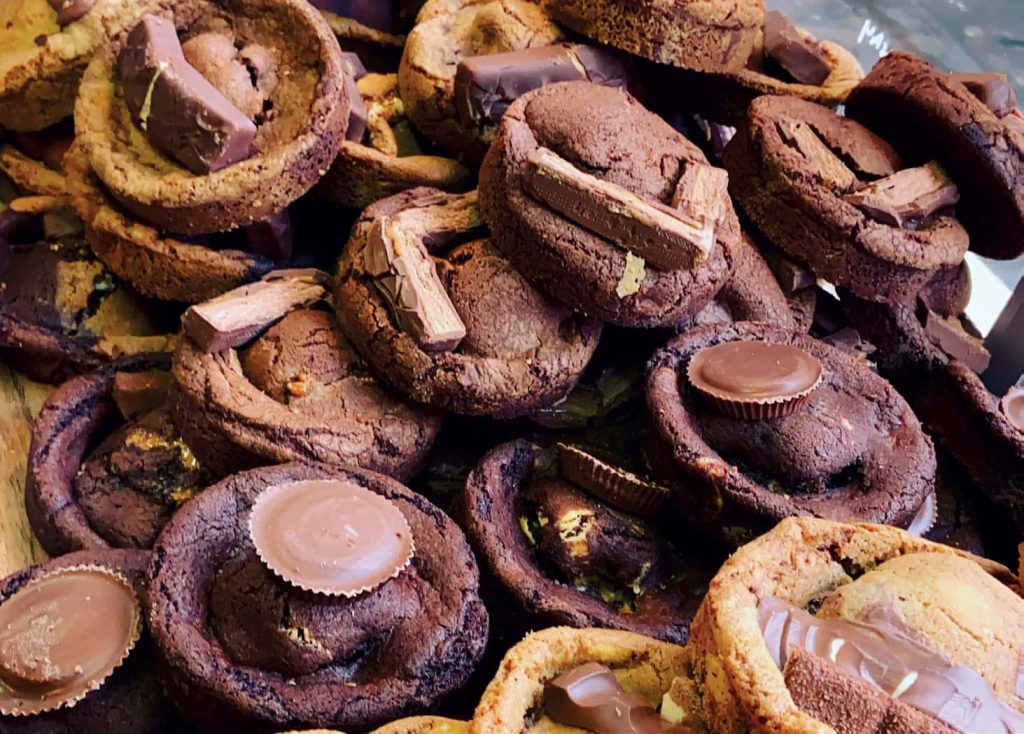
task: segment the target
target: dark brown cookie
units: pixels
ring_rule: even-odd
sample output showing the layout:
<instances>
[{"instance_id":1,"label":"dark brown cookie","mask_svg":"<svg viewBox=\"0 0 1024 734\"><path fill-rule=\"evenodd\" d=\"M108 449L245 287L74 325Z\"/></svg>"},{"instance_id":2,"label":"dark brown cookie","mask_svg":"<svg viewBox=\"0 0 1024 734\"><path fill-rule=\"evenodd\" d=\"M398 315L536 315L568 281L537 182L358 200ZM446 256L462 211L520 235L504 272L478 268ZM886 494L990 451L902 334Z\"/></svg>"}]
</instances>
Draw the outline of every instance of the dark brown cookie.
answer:
<instances>
[{"instance_id":1,"label":"dark brown cookie","mask_svg":"<svg viewBox=\"0 0 1024 734\"><path fill-rule=\"evenodd\" d=\"M382 379L419 401L459 413L507 418L519 416L558 401L571 389L596 348L601 327L598 322L579 316L535 290L491 244L492 240L477 240L454 246L483 235L475 195L446 195L431 189L416 189L369 206L357 224L340 263L335 303L341 328ZM464 326L466 334L456 348L441 351L424 348L411 333L401 327L366 263L368 249L383 236L381 228L392 223L423 244L440 265L441 285Z\"/></svg>"},{"instance_id":2,"label":"dark brown cookie","mask_svg":"<svg viewBox=\"0 0 1024 734\"><path fill-rule=\"evenodd\" d=\"M204 486L209 478L170 422L166 409L159 408L126 423L115 405L114 386L118 373L106 371L71 379L56 390L45 403L33 427L25 495L26 508L31 526L43 547L52 555L83 549L114 547L148 548L175 509ZM132 366L137 369L149 369L155 365L142 362Z\"/></svg>"},{"instance_id":3,"label":"dark brown cookie","mask_svg":"<svg viewBox=\"0 0 1024 734\"><path fill-rule=\"evenodd\" d=\"M955 78L940 71L924 60L906 53L896 52L885 56L850 95L846 109L849 116L861 122L894 144L909 161L917 163L938 159L950 173L962 192L957 214L971 234L971 249L987 257L1010 259L1024 253L1024 121L1019 110L1000 110L1002 118Z\"/></svg>"},{"instance_id":4,"label":"dark brown cookie","mask_svg":"<svg viewBox=\"0 0 1024 734\"><path fill-rule=\"evenodd\" d=\"M697 327L670 341L648 364L647 397L659 438L670 447L686 490L677 496L687 513L699 517L731 541L740 543L788 516L807 514L834 519L886 523L906 527L935 485L935 457L933 448L907 403L862 360L845 351L790 330L751 322ZM757 420L734 418L708 404L691 384L686 372L692 357L706 347L752 341L794 347L822 364L821 382L791 415ZM742 392L749 388L737 383L736 389Z\"/></svg>"},{"instance_id":5,"label":"dark brown cookie","mask_svg":"<svg viewBox=\"0 0 1024 734\"><path fill-rule=\"evenodd\" d=\"M713 569L690 557L667 538L669 534L656 523L618 511L560 475L554 452L523 440L500 445L484 457L468 478L462 515L469 537L503 587L531 614L544 622L582 627L603 627L628 630L674 642L685 642L690 621Z\"/></svg>"},{"instance_id":6,"label":"dark brown cookie","mask_svg":"<svg viewBox=\"0 0 1024 734\"><path fill-rule=\"evenodd\" d=\"M771 242L810 267L816 275L851 290L864 299L902 302L922 288L938 269L959 265L970 241L966 231L945 206L918 219L908 217L900 226L857 207L854 198L870 184L902 171L905 167L893 148L858 123L839 117L827 108L795 98L765 96L753 101L749 119L726 148L724 159L730 174L730 191L746 214Z\"/></svg>"},{"instance_id":7,"label":"dark brown cookie","mask_svg":"<svg viewBox=\"0 0 1024 734\"><path fill-rule=\"evenodd\" d=\"M728 197L714 197L695 213L710 227L709 220L717 219L704 264L660 270L607 238L581 226L528 193L524 183L533 156L544 147L582 171L640 201L640 205L667 209L683 176L708 165L699 149L621 90L578 82L550 85L523 96L507 111L482 169L480 183L481 211L491 228L494 243L521 273L542 291L587 314L619 325L648 327L680 325L706 305L729 277L734 267L732 247L740 237L739 226ZM720 220L712 216L711 205L719 208Z\"/></svg>"},{"instance_id":8,"label":"dark brown cookie","mask_svg":"<svg viewBox=\"0 0 1024 734\"><path fill-rule=\"evenodd\" d=\"M303 459L365 467L404 479L417 471L441 427L440 415L390 392L373 376L345 338L338 331L334 316L325 310L303 309L292 312L243 349L208 353L186 338L175 356L170 403L175 421L202 461L221 474L270 463Z\"/></svg>"},{"instance_id":9,"label":"dark brown cookie","mask_svg":"<svg viewBox=\"0 0 1024 734\"><path fill-rule=\"evenodd\" d=\"M764 19L764 4L759 0L730 0L710 4L685 0L554 0L548 4L555 18L578 33L656 62L705 71L735 71L743 67L753 50Z\"/></svg>"},{"instance_id":10,"label":"dark brown cookie","mask_svg":"<svg viewBox=\"0 0 1024 734\"><path fill-rule=\"evenodd\" d=\"M170 690L185 715L206 731L241 732L324 726L341 729L365 730L400 716L426 709L464 684L482 652L487 638L487 614L478 596L478 568L463 534L441 510L395 481L371 472L311 464L287 464L238 474L205 491L174 517L157 543L150 617L154 637L165 661ZM398 509L410 527L415 545L413 561L389 581L353 598L303 592L271 573L262 563L250 538L249 525L252 505L267 488L310 480L340 481L381 496Z\"/></svg>"},{"instance_id":11,"label":"dark brown cookie","mask_svg":"<svg viewBox=\"0 0 1024 734\"><path fill-rule=\"evenodd\" d=\"M150 637L144 632L126 659L98 689L89 693L74 706L36 715L15 717L0 715L0 729L7 734L79 734L89 732L108 732L112 734L161 734L178 730L180 720L174 707L164 694L155 671L155 656ZM144 613L148 603L148 572L151 556L148 551L134 550L93 549L66 554L53 560L23 569L0 581L0 605L31 582L44 576L77 567L99 568L120 575L130 583Z\"/></svg>"}]
</instances>

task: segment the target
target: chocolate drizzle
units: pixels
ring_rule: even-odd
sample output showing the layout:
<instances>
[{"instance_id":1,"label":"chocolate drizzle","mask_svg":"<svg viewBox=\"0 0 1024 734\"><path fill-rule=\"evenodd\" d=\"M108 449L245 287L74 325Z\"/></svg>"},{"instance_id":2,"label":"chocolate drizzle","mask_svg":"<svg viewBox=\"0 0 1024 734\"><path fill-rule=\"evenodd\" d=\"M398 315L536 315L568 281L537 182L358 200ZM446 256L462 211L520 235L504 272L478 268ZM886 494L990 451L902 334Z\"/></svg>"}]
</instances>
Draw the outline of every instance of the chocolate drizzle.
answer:
<instances>
[{"instance_id":1,"label":"chocolate drizzle","mask_svg":"<svg viewBox=\"0 0 1024 734\"><path fill-rule=\"evenodd\" d=\"M758 604L757 615L768 650L780 670L785 668L791 649L803 649L831 662L843 671L871 683L895 698L935 717L961 732L980 732L1007 734L1024 731L1024 715L999 699L989 684L974 670L953 664L941 654L926 647L916 632L901 619L895 609L888 605L875 605L862 611L860 619L820 619L788 603L768 596Z\"/></svg>"}]
</instances>

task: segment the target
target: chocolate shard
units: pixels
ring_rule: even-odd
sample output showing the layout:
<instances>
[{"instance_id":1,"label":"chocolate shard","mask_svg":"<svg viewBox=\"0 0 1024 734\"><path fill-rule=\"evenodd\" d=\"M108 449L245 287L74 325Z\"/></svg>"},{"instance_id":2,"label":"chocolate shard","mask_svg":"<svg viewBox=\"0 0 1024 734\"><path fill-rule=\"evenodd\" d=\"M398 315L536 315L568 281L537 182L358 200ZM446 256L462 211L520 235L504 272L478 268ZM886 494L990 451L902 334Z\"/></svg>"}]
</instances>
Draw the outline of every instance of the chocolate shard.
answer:
<instances>
[{"instance_id":1,"label":"chocolate shard","mask_svg":"<svg viewBox=\"0 0 1024 734\"><path fill-rule=\"evenodd\" d=\"M455 102L460 122L466 126L479 126L496 125L513 102L528 91L556 82L587 81L604 86L625 87L628 82L628 74L622 59L611 51L598 47L572 43L565 43L526 49L507 53L468 57L458 64L455 80Z\"/></svg>"},{"instance_id":2,"label":"chocolate shard","mask_svg":"<svg viewBox=\"0 0 1024 734\"><path fill-rule=\"evenodd\" d=\"M650 704L640 696L626 692L611 670L602 664L592 662L580 666L548 682L545 686L544 713L557 723L601 734L688 734L693 731L684 725L674 725L661 718Z\"/></svg>"},{"instance_id":3,"label":"chocolate shard","mask_svg":"<svg viewBox=\"0 0 1024 734\"><path fill-rule=\"evenodd\" d=\"M579 225L638 255L654 266L665 271L697 268L706 261L715 243L715 225L706 218L695 219L660 202L649 201L617 185L600 179L578 169L549 149L541 147L531 152L523 184L530 194Z\"/></svg>"},{"instance_id":4,"label":"chocolate shard","mask_svg":"<svg viewBox=\"0 0 1024 734\"><path fill-rule=\"evenodd\" d=\"M400 328L414 339L421 349L431 352L454 351L466 335L466 328L438 275L435 264L421 238L408 231L394 218L381 217L371 228L364 254L365 267L381 295L385 298Z\"/></svg>"},{"instance_id":5,"label":"chocolate shard","mask_svg":"<svg viewBox=\"0 0 1024 734\"><path fill-rule=\"evenodd\" d=\"M345 70L356 82L368 74L367 70L361 59L357 53L349 51L342 51L341 53L343 66Z\"/></svg>"},{"instance_id":6,"label":"chocolate shard","mask_svg":"<svg viewBox=\"0 0 1024 734\"><path fill-rule=\"evenodd\" d=\"M921 319L926 337L937 347L950 358L961 362L980 375L988 368L991 356L980 337L972 334L965 329L960 317L957 316L946 318L924 307Z\"/></svg>"},{"instance_id":7,"label":"chocolate shard","mask_svg":"<svg viewBox=\"0 0 1024 734\"><path fill-rule=\"evenodd\" d=\"M795 703L801 710L835 729L837 734L955 734L956 730L944 723L894 698L875 686L846 673L826 660L796 647L791 651L783 672L786 684Z\"/></svg>"},{"instance_id":8,"label":"chocolate shard","mask_svg":"<svg viewBox=\"0 0 1024 734\"><path fill-rule=\"evenodd\" d=\"M764 45L765 55L798 83L816 86L822 85L832 72L832 65L822 51L818 43L804 36L785 15L777 11L770 11L765 15L764 34Z\"/></svg>"},{"instance_id":9,"label":"chocolate shard","mask_svg":"<svg viewBox=\"0 0 1024 734\"><path fill-rule=\"evenodd\" d=\"M169 386L169 372L155 370L140 372L116 372L111 393L115 404L124 418L130 420L138 417L164 404Z\"/></svg>"},{"instance_id":10,"label":"chocolate shard","mask_svg":"<svg viewBox=\"0 0 1024 734\"><path fill-rule=\"evenodd\" d=\"M708 165L694 163L688 165L677 183L671 203L672 208L682 212L691 219L711 226L715 231L724 218L731 203L728 192L728 174L726 170Z\"/></svg>"},{"instance_id":11,"label":"chocolate shard","mask_svg":"<svg viewBox=\"0 0 1024 734\"><path fill-rule=\"evenodd\" d=\"M991 72L972 73L964 72L954 72L949 75L950 79L962 84L997 116L1001 118L1006 116L1018 106L1014 90L1006 74Z\"/></svg>"},{"instance_id":12,"label":"chocolate shard","mask_svg":"<svg viewBox=\"0 0 1024 734\"><path fill-rule=\"evenodd\" d=\"M241 346L250 341L294 309L310 305L326 297L331 280L328 274L312 269L271 271L263 280L240 287L202 303L188 307L182 318L183 333L205 351L211 353Z\"/></svg>"},{"instance_id":13,"label":"chocolate shard","mask_svg":"<svg viewBox=\"0 0 1024 734\"><path fill-rule=\"evenodd\" d=\"M875 221L895 227L903 227L926 219L940 210L955 205L959 199L959 191L944 169L934 161L923 166L906 169L869 184L843 197L846 201L864 212Z\"/></svg>"},{"instance_id":14,"label":"chocolate shard","mask_svg":"<svg viewBox=\"0 0 1024 734\"><path fill-rule=\"evenodd\" d=\"M118 67L126 102L133 117L154 146L196 174L205 174L222 169L250 157L257 129L254 123L186 61L174 24L163 18L147 14L131 31L118 59Z\"/></svg>"},{"instance_id":15,"label":"chocolate shard","mask_svg":"<svg viewBox=\"0 0 1024 734\"><path fill-rule=\"evenodd\" d=\"M356 82L356 76L346 75L344 82L350 102L350 110L348 124L346 131L346 141L361 143L365 137L369 122L369 112Z\"/></svg>"},{"instance_id":16,"label":"chocolate shard","mask_svg":"<svg viewBox=\"0 0 1024 734\"><path fill-rule=\"evenodd\" d=\"M777 129L783 141L801 155L807 162L809 173L834 190L845 193L852 189L857 183L857 178L853 172L821 139L812 127L803 121L787 120L776 123Z\"/></svg>"},{"instance_id":17,"label":"chocolate shard","mask_svg":"<svg viewBox=\"0 0 1024 734\"><path fill-rule=\"evenodd\" d=\"M95 4L96 0L48 0L49 4L57 14L57 21L60 27L64 27L84 17L92 8Z\"/></svg>"},{"instance_id":18,"label":"chocolate shard","mask_svg":"<svg viewBox=\"0 0 1024 734\"><path fill-rule=\"evenodd\" d=\"M760 249L761 254L781 287L785 295L792 296L797 292L815 286L818 281L813 273L807 268L791 258L778 248L768 246Z\"/></svg>"},{"instance_id":19,"label":"chocolate shard","mask_svg":"<svg viewBox=\"0 0 1024 734\"><path fill-rule=\"evenodd\" d=\"M291 218L289 211L285 209L267 219L246 226L244 230L246 245L249 251L277 262L282 262L290 260L292 256L294 239Z\"/></svg>"}]
</instances>

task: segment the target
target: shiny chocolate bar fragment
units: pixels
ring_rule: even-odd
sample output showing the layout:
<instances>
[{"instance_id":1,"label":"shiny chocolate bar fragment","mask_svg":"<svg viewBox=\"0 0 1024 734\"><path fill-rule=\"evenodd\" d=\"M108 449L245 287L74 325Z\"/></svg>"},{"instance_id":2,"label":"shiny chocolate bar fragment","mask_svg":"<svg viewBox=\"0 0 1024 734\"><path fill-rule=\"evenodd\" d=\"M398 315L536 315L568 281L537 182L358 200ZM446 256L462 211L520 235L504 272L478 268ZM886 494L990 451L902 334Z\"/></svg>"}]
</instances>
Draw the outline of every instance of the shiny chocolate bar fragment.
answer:
<instances>
[{"instance_id":1,"label":"shiny chocolate bar fragment","mask_svg":"<svg viewBox=\"0 0 1024 734\"><path fill-rule=\"evenodd\" d=\"M934 161L924 166L906 169L874 182L844 197L847 202L862 210L875 221L895 227L904 227L912 223L924 220L942 209L952 206L959 200L959 191L946 172Z\"/></svg>"},{"instance_id":2,"label":"shiny chocolate bar fragment","mask_svg":"<svg viewBox=\"0 0 1024 734\"><path fill-rule=\"evenodd\" d=\"M525 189L533 196L579 225L609 240L616 245L641 257L663 271L695 268L705 263L715 243L715 224L705 216L697 219L661 203L649 201L617 185L600 179L578 169L549 149L541 147L531 152L524 178ZM707 212L711 204L703 206L694 201L693 207Z\"/></svg>"},{"instance_id":3,"label":"shiny chocolate bar fragment","mask_svg":"<svg viewBox=\"0 0 1024 734\"><path fill-rule=\"evenodd\" d=\"M996 116L1001 118L1007 115L1017 107L1017 102L1014 90L1006 74L991 72L980 72L976 73L962 72L955 72L948 75L951 79L964 85L975 97L989 108Z\"/></svg>"},{"instance_id":4,"label":"shiny chocolate bar fragment","mask_svg":"<svg viewBox=\"0 0 1024 734\"><path fill-rule=\"evenodd\" d=\"M153 370L140 372L117 372L114 377L112 395L114 402L122 416L128 420L134 419L164 404L166 400L170 380L168 372Z\"/></svg>"},{"instance_id":5,"label":"shiny chocolate bar fragment","mask_svg":"<svg viewBox=\"0 0 1024 734\"><path fill-rule=\"evenodd\" d=\"M597 47L574 43L562 43L541 47L536 47L508 53L476 56L465 59L458 65L455 80L455 102L460 122L467 126L479 126L496 125L513 102L527 92L552 83L574 81L587 81L604 86L625 87L628 82L628 74L622 59L611 51Z\"/></svg>"},{"instance_id":6,"label":"shiny chocolate bar fragment","mask_svg":"<svg viewBox=\"0 0 1024 734\"><path fill-rule=\"evenodd\" d=\"M764 47L766 56L798 83L816 86L821 86L832 72L832 67L828 59L822 52L818 43L804 36L785 15L777 11L770 11L765 15L764 34Z\"/></svg>"},{"instance_id":7,"label":"shiny chocolate bar fragment","mask_svg":"<svg viewBox=\"0 0 1024 734\"><path fill-rule=\"evenodd\" d=\"M331 285L331 277L322 271L310 268L278 270L269 273L263 280L240 287L187 309L182 318L183 333L205 352L212 353L243 346L293 310L307 306L325 298Z\"/></svg>"},{"instance_id":8,"label":"shiny chocolate bar fragment","mask_svg":"<svg viewBox=\"0 0 1024 734\"><path fill-rule=\"evenodd\" d=\"M834 190L844 193L855 187L858 180L854 173L822 140L811 126L803 121L786 121L776 122L776 127L783 142L801 155L806 161L810 173Z\"/></svg>"},{"instance_id":9,"label":"shiny chocolate bar fragment","mask_svg":"<svg viewBox=\"0 0 1024 734\"><path fill-rule=\"evenodd\" d=\"M946 318L928 309L924 309L923 314L919 316L923 326L926 337L947 356L963 363L976 373L980 374L986 371L992 358L980 336L973 335L966 329L960 317L956 316Z\"/></svg>"},{"instance_id":10,"label":"shiny chocolate bar fragment","mask_svg":"<svg viewBox=\"0 0 1024 734\"><path fill-rule=\"evenodd\" d=\"M407 230L397 218L381 217L371 228L364 254L364 264L376 287L388 304L400 328L415 340L422 350L432 352L454 351L466 336L466 328L438 275L436 266L422 239L415 231Z\"/></svg>"},{"instance_id":11,"label":"shiny chocolate bar fragment","mask_svg":"<svg viewBox=\"0 0 1024 734\"><path fill-rule=\"evenodd\" d=\"M687 165L676 186L671 203L672 208L682 212L695 221L699 221L716 228L725 216L731 201L728 192L728 173L723 169L704 164L692 163Z\"/></svg>"},{"instance_id":12,"label":"shiny chocolate bar fragment","mask_svg":"<svg viewBox=\"0 0 1024 734\"><path fill-rule=\"evenodd\" d=\"M174 23L147 13L130 33L118 59L118 68L125 99L132 116L152 145L196 174L207 174L239 162L250 156L257 131L255 124L193 67L186 61Z\"/></svg>"}]
</instances>

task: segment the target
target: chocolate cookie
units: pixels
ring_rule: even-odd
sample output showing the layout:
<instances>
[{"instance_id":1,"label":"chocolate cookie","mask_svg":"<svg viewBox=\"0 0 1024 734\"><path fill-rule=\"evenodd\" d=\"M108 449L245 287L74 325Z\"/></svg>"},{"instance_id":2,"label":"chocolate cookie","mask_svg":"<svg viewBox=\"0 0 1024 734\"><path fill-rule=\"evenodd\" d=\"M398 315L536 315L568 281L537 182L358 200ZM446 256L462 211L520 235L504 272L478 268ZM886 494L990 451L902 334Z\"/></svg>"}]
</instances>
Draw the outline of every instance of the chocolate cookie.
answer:
<instances>
[{"instance_id":1,"label":"chocolate cookie","mask_svg":"<svg viewBox=\"0 0 1024 734\"><path fill-rule=\"evenodd\" d=\"M32 196L14 200L12 207L0 212L0 348L6 360L36 380L53 383L122 359L171 352L178 340L173 334L173 313L143 298L98 261L81 237L80 226L72 212L59 208L41 213L18 212L21 202L33 202L51 197Z\"/></svg>"},{"instance_id":2,"label":"chocolate cookie","mask_svg":"<svg viewBox=\"0 0 1024 734\"><path fill-rule=\"evenodd\" d=\"M564 34L549 18L542 5L526 0L428 0L418 15L417 24L409 34L398 73L399 91L409 117L424 136L455 154L471 166L479 164L487 150L490 139L483 134L488 129L493 135L493 128L480 128L462 123L456 108L455 82L460 62L469 58L548 46L562 39Z\"/></svg>"},{"instance_id":3,"label":"chocolate cookie","mask_svg":"<svg viewBox=\"0 0 1024 734\"><path fill-rule=\"evenodd\" d=\"M8 3L0 12L0 47L5 51L0 58L0 127L15 131L37 131L54 124L71 115L78 86L86 66L95 51L106 43L109 38L122 35L140 14L155 9L159 3L149 0L140 3L133 0L76 0L72 2L39 2Z\"/></svg>"},{"instance_id":4,"label":"chocolate cookie","mask_svg":"<svg viewBox=\"0 0 1024 734\"><path fill-rule=\"evenodd\" d=\"M794 98L765 96L752 102L749 118L725 150L725 164L730 174L730 191L746 214L771 242L810 267L815 274L870 300L898 302L919 291L937 270L959 265L970 241L966 231L950 211L959 191L937 164L907 169L893 148L858 123L839 117L825 107Z\"/></svg>"},{"instance_id":5,"label":"chocolate cookie","mask_svg":"<svg viewBox=\"0 0 1024 734\"><path fill-rule=\"evenodd\" d=\"M245 283L258 279L274 268L273 259L238 248L245 245L245 237L225 239L222 246L213 238L191 238L184 235L164 232L127 216L98 180L89 165L83 148L76 144L65 159L68 189L76 212L84 222L86 236L93 251L110 269L141 292L159 299L189 303L205 300Z\"/></svg>"},{"instance_id":6,"label":"chocolate cookie","mask_svg":"<svg viewBox=\"0 0 1024 734\"><path fill-rule=\"evenodd\" d=\"M344 138L350 107L341 53L336 40L320 14L304 0L184 0L162 11L165 15L144 15L125 38L115 38L93 59L84 76L75 112L77 134L93 172L117 202L139 219L164 231L199 234L221 231L270 218L310 188L327 171Z\"/></svg>"},{"instance_id":7,"label":"chocolate cookie","mask_svg":"<svg viewBox=\"0 0 1024 734\"><path fill-rule=\"evenodd\" d=\"M492 229L494 242L518 270L544 292L585 313L619 325L650 327L680 325L706 305L729 277L734 267L733 245L740 237L739 225L724 187L724 172L709 166L699 149L623 91L581 82L550 85L522 96L506 113L483 167L480 182L481 211Z\"/></svg>"},{"instance_id":8,"label":"chocolate cookie","mask_svg":"<svg viewBox=\"0 0 1024 734\"><path fill-rule=\"evenodd\" d=\"M981 491L999 507L1019 527L1024 527L1024 422L1021 412L1021 389L1013 386L1004 398L992 395L974 371L961 362L952 361L932 374L913 397L913 404L923 423L962 465Z\"/></svg>"},{"instance_id":9,"label":"chocolate cookie","mask_svg":"<svg viewBox=\"0 0 1024 734\"><path fill-rule=\"evenodd\" d=\"M571 389L596 348L601 327L598 322L578 316L535 290L494 247L491 240L474 239L484 235L475 194L447 195L432 189L416 189L374 204L360 217L340 263L335 303L341 328L382 379L419 401L455 412L504 418L520 416L559 400Z\"/></svg>"},{"instance_id":10,"label":"chocolate cookie","mask_svg":"<svg viewBox=\"0 0 1024 734\"><path fill-rule=\"evenodd\" d=\"M179 717L157 681L152 645L142 626L147 600L150 553L137 550L89 550L64 555L54 560L22 570L0 581L0 616L3 620L1 664L5 674L0 704L0 729L7 734L72 734L103 731L112 734L159 734L178 730ZM7 614L16 604L17 610L13 619ZM32 660L33 652L45 656Z\"/></svg>"},{"instance_id":11,"label":"chocolate cookie","mask_svg":"<svg viewBox=\"0 0 1024 734\"><path fill-rule=\"evenodd\" d=\"M659 438L670 447L685 486L675 494L685 513L710 525L732 542L741 542L788 516L805 514L836 519L886 523L906 527L934 488L936 463L933 448L907 403L862 360L843 350L786 329L750 322L698 327L678 336L653 356L647 367L647 397Z\"/></svg>"},{"instance_id":12,"label":"chocolate cookie","mask_svg":"<svg viewBox=\"0 0 1024 734\"><path fill-rule=\"evenodd\" d=\"M529 613L548 623L623 629L678 643L686 642L688 624L712 571L668 539L668 531L653 520L668 491L593 458L572 446L548 451L525 440L499 446L485 456L467 480L462 513L471 540L500 582Z\"/></svg>"},{"instance_id":13,"label":"chocolate cookie","mask_svg":"<svg viewBox=\"0 0 1024 734\"><path fill-rule=\"evenodd\" d=\"M552 0L548 5L553 16L560 22L580 34L659 63L704 71L736 71L743 68L754 49L756 40L764 19L764 4L759 0L730 0L711 4L686 0Z\"/></svg>"},{"instance_id":14,"label":"chocolate cookie","mask_svg":"<svg viewBox=\"0 0 1024 734\"><path fill-rule=\"evenodd\" d=\"M872 525L847 525L808 518L792 518L736 552L721 568L695 620L687 665L693 676L699 716L711 732L734 732L738 726L759 734L781 731L910 731L949 734L954 731L1015 732L1024 716L1016 689L1018 658L1024 639L1024 608L1013 573L998 564L913 537L898 529ZM970 708L956 705L961 696L972 701ZM809 662L818 675L806 675Z\"/></svg>"},{"instance_id":15,"label":"chocolate cookie","mask_svg":"<svg viewBox=\"0 0 1024 734\"><path fill-rule=\"evenodd\" d=\"M44 405L33 427L25 495L26 508L31 526L43 547L52 555L83 549L114 547L149 548L173 511L208 483L209 475L197 462L191 450L176 431L163 404L166 393L167 372L107 371L72 379L58 388ZM157 365L136 362L132 367L144 370Z\"/></svg>"},{"instance_id":16,"label":"chocolate cookie","mask_svg":"<svg viewBox=\"0 0 1024 734\"><path fill-rule=\"evenodd\" d=\"M376 379L337 328L335 317L327 311L306 308L293 311L250 344L238 350L207 352L186 338L175 356L171 402L175 421L203 461L221 473L271 463L301 459L365 467L401 478L410 477L422 463L442 424L438 413L412 403L391 392Z\"/></svg>"},{"instance_id":17,"label":"chocolate cookie","mask_svg":"<svg viewBox=\"0 0 1024 734\"><path fill-rule=\"evenodd\" d=\"M971 249L987 257L1010 259L1024 253L1024 118L1012 102L1012 84L1004 77L991 81L1004 87L1003 100L1010 99L1011 104L980 99L958 74L944 74L924 60L898 51L883 58L849 97L846 113L892 142L910 162L918 163L936 159L948 170L962 194L957 214L971 234Z\"/></svg>"},{"instance_id":18,"label":"chocolate cookie","mask_svg":"<svg viewBox=\"0 0 1024 734\"><path fill-rule=\"evenodd\" d=\"M234 475L200 495L178 512L157 541L151 619L154 637L164 658L171 692L185 714L204 730L232 732L321 726L363 730L428 707L462 686L487 642L487 613L478 599L478 567L463 536L451 520L422 497L380 474L318 465L288 464Z\"/></svg>"},{"instance_id":19,"label":"chocolate cookie","mask_svg":"<svg viewBox=\"0 0 1024 734\"><path fill-rule=\"evenodd\" d=\"M837 43L817 40L803 29L794 27L779 11L768 11L765 23L766 34L759 36L745 67L737 70L710 73L662 66L653 68L651 81L654 90L665 90L665 95L652 94L653 104L690 110L723 125L739 125L747 118L747 110L756 98L766 94L800 98L832 107L842 104L850 92L865 75L855 56ZM765 39L766 35L772 37L771 45Z\"/></svg>"},{"instance_id":20,"label":"chocolate cookie","mask_svg":"<svg viewBox=\"0 0 1024 734\"><path fill-rule=\"evenodd\" d=\"M354 129L350 120L348 136L332 166L316 188L317 192L342 205L362 209L376 201L409 189L425 186L453 192L460 192L471 188L473 175L469 169L454 160L425 151L407 118L404 104L398 94L396 75L368 74L358 78L357 88L361 97L365 120Z\"/></svg>"}]
</instances>

